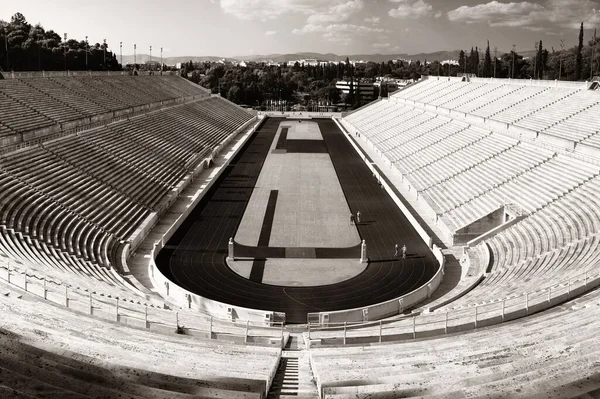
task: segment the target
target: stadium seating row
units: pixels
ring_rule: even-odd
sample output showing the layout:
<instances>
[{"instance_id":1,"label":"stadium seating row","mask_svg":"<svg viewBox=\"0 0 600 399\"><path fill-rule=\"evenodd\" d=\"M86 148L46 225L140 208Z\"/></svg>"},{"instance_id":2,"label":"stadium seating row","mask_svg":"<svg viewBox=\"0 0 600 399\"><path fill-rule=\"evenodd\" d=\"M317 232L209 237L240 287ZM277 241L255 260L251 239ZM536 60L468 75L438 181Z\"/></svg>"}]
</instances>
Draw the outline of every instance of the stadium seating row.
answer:
<instances>
[{"instance_id":1,"label":"stadium seating row","mask_svg":"<svg viewBox=\"0 0 600 399\"><path fill-rule=\"evenodd\" d=\"M445 337L368 346L328 347L310 348L312 369L323 398L376 397L487 397L573 397L597 390L600 384L597 373L598 339L596 332L598 328L597 309L600 303L598 293L591 293L571 303L566 309L558 308L520 320L481 330Z\"/></svg>"},{"instance_id":2,"label":"stadium seating row","mask_svg":"<svg viewBox=\"0 0 600 399\"><path fill-rule=\"evenodd\" d=\"M0 117L0 137L37 129L118 110L185 97L208 97L207 92L198 86L194 86L178 77L167 75L163 76L141 76L137 77L121 76L93 76L11 79L0 80L0 106L3 111Z\"/></svg>"}]
</instances>

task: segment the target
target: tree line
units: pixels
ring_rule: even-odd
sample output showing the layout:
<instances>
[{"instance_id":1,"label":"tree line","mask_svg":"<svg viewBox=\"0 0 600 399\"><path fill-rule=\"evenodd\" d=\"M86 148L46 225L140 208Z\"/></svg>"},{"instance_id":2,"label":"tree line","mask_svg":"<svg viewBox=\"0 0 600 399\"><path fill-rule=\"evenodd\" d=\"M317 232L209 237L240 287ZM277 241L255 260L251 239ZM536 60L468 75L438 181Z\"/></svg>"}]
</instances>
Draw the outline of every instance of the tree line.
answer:
<instances>
[{"instance_id":1,"label":"tree line","mask_svg":"<svg viewBox=\"0 0 600 399\"><path fill-rule=\"evenodd\" d=\"M28 71L85 70L121 70L121 66L113 52L109 50L107 42L90 44L84 40L69 39L66 35L62 36L53 30L46 30L39 24L31 25L22 14L18 13L13 16L9 22L0 20L0 69L6 71Z\"/></svg>"}]
</instances>

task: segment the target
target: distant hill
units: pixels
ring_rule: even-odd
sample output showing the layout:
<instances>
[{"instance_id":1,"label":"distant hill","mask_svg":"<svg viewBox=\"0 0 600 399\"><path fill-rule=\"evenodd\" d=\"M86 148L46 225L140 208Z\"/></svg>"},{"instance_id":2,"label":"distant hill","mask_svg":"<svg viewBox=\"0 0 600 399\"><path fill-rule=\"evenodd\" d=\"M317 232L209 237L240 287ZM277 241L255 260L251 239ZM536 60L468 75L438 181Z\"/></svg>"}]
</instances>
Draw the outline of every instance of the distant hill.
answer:
<instances>
[{"instance_id":1,"label":"distant hill","mask_svg":"<svg viewBox=\"0 0 600 399\"><path fill-rule=\"evenodd\" d=\"M230 57L208 56L190 56L164 57L163 62L169 65L173 65L184 62L215 62L224 59L228 61L235 62L242 61L269 62L269 61L282 63L305 59L315 59L333 61L345 61L347 57L352 60L360 60L380 63L398 59L428 61L458 60L459 56L460 50L452 50L427 53L422 53L409 55L404 53L388 54L365 54L339 55L331 53L325 53L327 54L307 52L280 54L254 55ZM137 54L137 63L144 63L150 59L149 54ZM123 55L123 63L130 64L134 62L134 55ZM531 57L535 55L535 50L530 51L524 51L518 53L526 57ZM152 59L156 61L160 60L160 54L153 54ZM498 57L502 56L503 52L499 52ZM467 49L467 54L471 49Z\"/></svg>"}]
</instances>

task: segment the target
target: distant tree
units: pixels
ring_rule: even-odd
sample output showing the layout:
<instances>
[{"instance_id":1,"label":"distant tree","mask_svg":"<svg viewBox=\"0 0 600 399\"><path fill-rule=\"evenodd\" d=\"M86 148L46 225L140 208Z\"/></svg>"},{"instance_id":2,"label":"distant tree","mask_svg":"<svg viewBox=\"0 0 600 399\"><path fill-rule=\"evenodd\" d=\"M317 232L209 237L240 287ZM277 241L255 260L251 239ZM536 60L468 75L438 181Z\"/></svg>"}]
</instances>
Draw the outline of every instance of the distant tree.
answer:
<instances>
[{"instance_id":1,"label":"distant tree","mask_svg":"<svg viewBox=\"0 0 600 399\"><path fill-rule=\"evenodd\" d=\"M485 57L483 67L483 77L491 77L493 72L492 69L493 69L491 56L490 52L490 48L489 41L488 39L485 53Z\"/></svg>"},{"instance_id":2,"label":"distant tree","mask_svg":"<svg viewBox=\"0 0 600 399\"><path fill-rule=\"evenodd\" d=\"M579 40L576 53L575 72L575 80L577 81L581 78L582 66L582 58L583 42L584 38L583 27L583 23L582 21L580 28L579 36Z\"/></svg>"},{"instance_id":3,"label":"distant tree","mask_svg":"<svg viewBox=\"0 0 600 399\"><path fill-rule=\"evenodd\" d=\"M466 62L467 64L466 56L465 52L462 50L460 50L459 57L459 62L460 72L466 72Z\"/></svg>"}]
</instances>

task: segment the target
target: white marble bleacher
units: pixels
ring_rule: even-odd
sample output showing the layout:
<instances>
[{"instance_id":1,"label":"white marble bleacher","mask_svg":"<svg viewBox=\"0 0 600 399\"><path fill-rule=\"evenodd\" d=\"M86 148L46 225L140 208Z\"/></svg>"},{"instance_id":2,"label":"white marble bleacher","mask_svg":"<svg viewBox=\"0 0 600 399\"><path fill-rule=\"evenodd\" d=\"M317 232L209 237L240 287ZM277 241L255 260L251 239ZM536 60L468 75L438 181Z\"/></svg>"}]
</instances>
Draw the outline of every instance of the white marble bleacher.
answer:
<instances>
[{"instance_id":1,"label":"white marble bleacher","mask_svg":"<svg viewBox=\"0 0 600 399\"><path fill-rule=\"evenodd\" d=\"M87 84L86 80L82 78L74 78L54 77L56 78L49 78L58 84L101 107L105 110L104 112L116 111L128 108L128 104L118 99L110 93L100 90L94 85Z\"/></svg>"},{"instance_id":2,"label":"white marble bleacher","mask_svg":"<svg viewBox=\"0 0 600 399\"><path fill-rule=\"evenodd\" d=\"M152 150L147 148L141 143L134 141L130 136L124 135L105 127L86 132L79 133L79 137L91 146L107 152L110 156L115 157L143 171L158 180L170 186L174 186L186 175L186 170L164 154Z\"/></svg>"},{"instance_id":3,"label":"white marble bleacher","mask_svg":"<svg viewBox=\"0 0 600 399\"><path fill-rule=\"evenodd\" d=\"M437 95L432 97L428 97L427 102L429 104L437 106L441 106L447 108L444 104L450 101L456 101L462 98L464 102L466 96L468 98L474 95L471 93L479 93L479 90L486 85L481 83L475 82L476 83L466 82L459 82L462 84L455 85L451 89L442 91Z\"/></svg>"},{"instance_id":4,"label":"white marble bleacher","mask_svg":"<svg viewBox=\"0 0 600 399\"><path fill-rule=\"evenodd\" d=\"M500 98L490 99L484 98L485 104L475 109L470 110L469 113L486 118L491 117L516 105L519 104L519 108L525 101L529 101L534 97L542 94L543 99L543 93L551 89L547 87L537 86L521 86L517 92L512 95L507 95ZM511 93L516 88L510 85L507 85Z\"/></svg>"},{"instance_id":5,"label":"white marble bleacher","mask_svg":"<svg viewBox=\"0 0 600 399\"><path fill-rule=\"evenodd\" d=\"M413 123L406 123L401 126L405 130L393 129L391 132L398 134L390 136L386 141L378 143L379 145L389 159L394 162L402 158L422 149L451 135L454 131L453 126L449 125L452 121L448 118L441 116L435 116L428 113L418 115L414 118Z\"/></svg>"},{"instance_id":6,"label":"white marble bleacher","mask_svg":"<svg viewBox=\"0 0 600 399\"><path fill-rule=\"evenodd\" d=\"M463 204L524 172L538 164L546 161L554 155L551 151L538 148L530 144L520 143L520 144L496 155L490 159L427 189L421 193L428 203L433 204L439 215L443 214Z\"/></svg>"},{"instance_id":7,"label":"white marble bleacher","mask_svg":"<svg viewBox=\"0 0 600 399\"><path fill-rule=\"evenodd\" d=\"M97 115L106 112L106 108L103 107L80 94L75 92L51 79L22 79L23 83L30 86L35 89L40 91L44 95L53 97L67 104L71 107L77 109L82 115L87 116Z\"/></svg>"},{"instance_id":8,"label":"white marble bleacher","mask_svg":"<svg viewBox=\"0 0 600 399\"><path fill-rule=\"evenodd\" d=\"M91 397L166 398L210 398L257 399L265 397L279 361L281 349L274 347L244 345L225 341L205 339L191 336L162 333L135 328L94 318L37 300L28 299L18 300L9 290L9 295L0 295L0 309L3 315L0 345L2 387L15 395L27 395L35 397L87 398ZM18 331L18 335L9 331Z\"/></svg>"},{"instance_id":9,"label":"white marble bleacher","mask_svg":"<svg viewBox=\"0 0 600 399\"><path fill-rule=\"evenodd\" d=\"M595 178L584 183L559 199L486 241L492 250L492 272L474 292L452 304L452 308L467 303L475 303L473 298L481 298L489 293L506 297L515 292L536 289L531 284L551 284L595 267L597 263L598 232L600 227L600 205L593 200L600 194L600 178ZM535 274L536 280L530 280Z\"/></svg>"},{"instance_id":10,"label":"white marble bleacher","mask_svg":"<svg viewBox=\"0 0 600 399\"><path fill-rule=\"evenodd\" d=\"M507 397L550 398L571 397L597 390L600 386L596 365L600 359L597 310L600 303L597 292L593 292L560 307L519 320L471 332L446 336L367 346L338 346L311 348L311 366L323 398L334 399L362 397L438 397L451 398L486 397Z\"/></svg>"},{"instance_id":11,"label":"white marble bleacher","mask_svg":"<svg viewBox=\"0 0 600 399\"><path fill-rule=\"evenodd\" d=\"M86 140L76 136L68 139L55 140L51 142L44 143L43 148L47 151L106 184L122 192L134 201L152 209L156 209L160 202L170 191L171 187L150 175L133 167L129 164L110 154L92 146Z\"/></svg>"},{"instance_id":12,"label":"white marble bleacher","mask_svg":"<svg viewBox=\"0 0 600 399\"><path fill-rule=\"evenodd\" d=\"M101 265L108 266L108 255L116 243L113 237L103 231L100 227L85 219L58 202L54 198L32 188L8 173L2 172L0 183L2 187L0 194L2 207L0 208L2 225L23 233L43 243L59 253L64 252L95 261ZM79 239L83 236L89 238L88 242L83 242Z\"/></svg>"},{"instance_id":13,"label":"white marble bleacher","mask_svg":"<svg viewBox=\"0 0 600 399\"><path fill-rule=\"evenodd\" d=\"M462 105L466 106L470 103L476 101L481 98L488 98L493 95L493 92L503 86L503 84L477 83L476 82L463 83L464 89L458 96L450 95L437 101L437 105L450 109L458 109Z\"/></svg>"},{"instance_id":14,"label":"white marble bleacher","mask_svg":"<svg viewBox=\"0 0 600 399\"><path fill-rule=\"evenodd\" d=\"M506 203L518 204L525 212L530 213L553 201L567 192L598 174L598 168L594 165L578 161L568 156L558 155L552 159L527 171L507 182L496 187L446 213L442 217L447 224L455 231L470 224Z\"/></svg>"},{"instance_id":15,"label":"white marble bleacher","mask_svg":"<svg viewBox=\"0 0 600 399\"><path fill-rule=\"evenodd\" d=\"M436 99L449 95L453 95L454 92L464 87L463 82L457 81L441 81L432 88L417 95L412 95L411 100L417 101L421 103L430 103Z\"/></svg>"},{"instance_id":16,"label":"white marble bleacher","mask_svg":"<svg viewBox=\"0 0 600 399\"><path fill-rule=\"evenodd\" d=\"M408 177L413 185L418 191L422 191L453 177L473 167L478 164L486 161L504 151L517 145L518 140L498 134L492 134L484 138L447 156L439 159L435 162L413 171Z\"/></svg>"},{"instance_id":17,"label":"white marble bleacher","mask_svg":"<svg viewBox=\"0 0 600 399\"><path fill-rule=\"evenodd\" d=\"M0 91L0 108L2 111L0 114L0 123L4 127L0 130L4 136L10 136L17 132L38 129L54 125L55 121L33 109L26 104L16 100Z\"/></svg>"},{"instance_id":18,"label":"white marble bleacher","mask_svg":"<svg viewBox=\"0 0 600 399\"><path fill-rule=\"evenodd\" d=\"M532 114L535 114L546 107L553 104L559 104L565 102L571 101L570 97L579 91L574 89L558 88L548 88L547 90L541 91L521 102L489 116L492 119L500 121L505 123L512 124ZM522 91L520 93L524 94Z\"/></svg>"},{"instance_id":19,"label":"white marble bleacher","mask_svg":"<svg viewBox=\"0 0 600 399\"><path fill-rule=\"evenodd\" d=\"M569 96L537 111L515 122L515 125L574 141L578 142L598 130L595 126L598 122L597 116L600 111L598 104L600 104L600 94L593 92L580 90ZM585 119L587 115L592 116L596 116L595 124L593 120L587 121Z\"/></svg>"},{"instance_id":20,"label":"white marble bleacher","mask_svg":"<svg viewBox=\"0 0 600 399\"><path fill-rule=\"evenodd\" d=\"M484 93L480 96L475 98L470 101L456 105L454 109L466 113L477 114L477 111L483 107L493 104L495 108L498 103L502 103L507 100L515 96L519 97L521 91L525 89L525 86L519 85L503 84L489 83L490 88L494 87L494 89Z\"/></svg>"},{"instance_id":21,"label":"white marble bleacher","mask_svg":"<svg viewBox=\"0 0 600 399\"><path fill-rule=\"evenodd\" d=\"M443 84L448 82L440 79L439 81L435 78L419 81L419 82L401 90L400 90L392 95L392 98L401 98L414 100L419 97L426 94L430 90L434 89L438 84Z\"/></svg>"},{"instance_id":22,"label":"white marble bleacher","mask_svg":"<svg viewBox=\"0 0 600 399\"><path fill-rule=\"evenodd\" d=\"M457 131L440 142L413 153L403 158L396 160L395 164L400 171L404 174L411 174L416 170L434 162L478 141L490 134L490 131L473 126L468 126Z\"/></svg>"},{"instance_id":23,"label":"white marble bleacher","mask_svg":"<svg viewBox=\"0 0 600 399\"><path fill-rule=\"evenodd\" d=\"M148 208L128 197L124 192L75 166L38 146L34 146L17 153L4 154L0 160L0 165L8 174L26 183L34 190L52 198L56 202L90 222L122 239L128 239L136 228L151 212Z\"/></svg>"},{"instance_id":24,"label":"white marble bleacher","mask_svg":"<svg viewBox=\"0 0 600 399\"><path fill-rule=\"evenodd\" d=\"M26 105L34 109L38 112L56 123L62 123L79 119L85 115L75 108L71 107L67 104L46 93L45 94L17 79L8 79L0 83L0 92L14 100Z\"/></svg>"}]
</instances>

